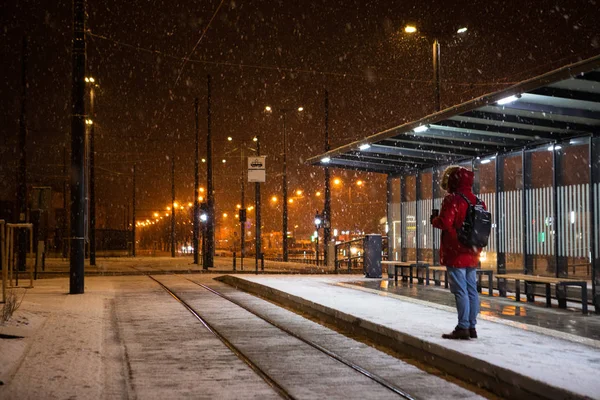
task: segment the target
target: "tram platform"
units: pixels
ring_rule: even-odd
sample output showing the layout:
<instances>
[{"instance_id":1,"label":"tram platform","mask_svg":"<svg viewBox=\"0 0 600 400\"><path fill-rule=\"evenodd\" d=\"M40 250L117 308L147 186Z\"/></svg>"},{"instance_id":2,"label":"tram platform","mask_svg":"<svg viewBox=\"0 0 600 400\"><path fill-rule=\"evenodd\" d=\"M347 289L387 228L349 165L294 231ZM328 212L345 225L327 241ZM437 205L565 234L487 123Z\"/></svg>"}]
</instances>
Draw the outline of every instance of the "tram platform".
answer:
<instances>
[{"instance_id":1,"label":"tram platform","mask_svg":"<svg viewBox=\"0 0 600 400\"><path fill-rule=\"evenodd\" d=\"M519 304L509 299L481 296L482 309L477 328L479 339L465 341L442 340L441 334L452 330L456 324L456 313L451 293L443 288L404 283L395 284L390 280L376 280L359 277L301 276L252 276L230 275L219 279L229 284L340 327L385 346L431 363L463 379L469 379L497 393L502 393L509 398L531 395L531 398L589 398L600 399L600 383L595 375L600 365L600 317L591 314L583 317L578 309L561 310L544 308L534 304ZM510 387L519 389L520 393L509 391Z\"/></svg>"}]
</instances>

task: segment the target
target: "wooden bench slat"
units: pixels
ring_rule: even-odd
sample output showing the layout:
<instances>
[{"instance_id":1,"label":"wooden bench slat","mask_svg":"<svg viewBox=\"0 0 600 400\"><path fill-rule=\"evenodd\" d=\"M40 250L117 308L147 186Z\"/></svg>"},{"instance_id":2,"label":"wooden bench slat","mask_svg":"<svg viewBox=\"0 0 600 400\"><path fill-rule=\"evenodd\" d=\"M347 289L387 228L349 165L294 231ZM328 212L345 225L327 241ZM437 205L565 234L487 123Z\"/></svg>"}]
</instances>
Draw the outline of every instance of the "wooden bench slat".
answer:
<instances>
[{"instance_id":1,"label":"wooden bench slat","mask_svg":"<svg viewBox=\"0 0 600 400\"><path fill-rule=\"evenodd\" d=\"M506 279L521 280L533 282L556 284L567 283L580 283L585 281L566 278L561 278L542 276L522 274L497 274L496 278Z\"/></svg>"}]
</instances>

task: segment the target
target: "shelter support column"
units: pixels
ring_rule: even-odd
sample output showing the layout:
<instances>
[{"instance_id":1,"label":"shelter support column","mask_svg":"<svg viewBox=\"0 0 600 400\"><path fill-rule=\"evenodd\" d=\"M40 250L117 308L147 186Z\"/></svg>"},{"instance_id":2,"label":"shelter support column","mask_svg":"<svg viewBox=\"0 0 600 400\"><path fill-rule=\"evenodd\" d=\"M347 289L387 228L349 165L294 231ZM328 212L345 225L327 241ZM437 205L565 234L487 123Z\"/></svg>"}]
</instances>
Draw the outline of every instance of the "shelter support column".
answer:
<instances>
[{"instance_id":1,"label":"shelter support column","mask_svg":"<svg viewBox=\"0 0 600 400\"><path fill-rule=\"evenodd\" d=\"M563 233L560 228L559 220L565 216L559 214L559 204L558 187L564 184L561 163L562 165L562 154L561 146L554 145L553 148L553 193L553 220L552 225L554 233L554 249L556 269L556 277L567 277L568 273L568 258L566 255L559 252L559 245L561 241Z\"/></svg>"},{"instance_id":2,"label":"shelter support column","mask_svg":"<svg viewBox=\"0 0 600 400\"><path fill-rule=\"evenodd\" d=\"M504 162L505 156L501 155L497 155L496 158L495 174L496 184L496 192L495 211L497 224L496 231L497 255L497 274L506 274L506 257L505 248L503 245L503 239L506 232L505 215L501 215L501 203L500 192L504 190ZM498 288L500 296L506 297L506 281L502 280L501 282L498 282Z\"/></svg>"},{"instance_id":3,"label":"shelter support column","mask_svg":"<svg viewBox=\"0 0 600 400\"><path fill-rule=\"evenodd\" d=\"M534 255L528 251L528 245L527 241L530 235L532 216L529 206L528 197L528 193L530 193L533 187L532 178L532 153L523 149L522 154L522 178L523 182L522 199L522 210L525 210L525 217L522 221L523 243L522 242L523 250L523 273L528 274L534 274Z\"/></svg>"},{"instance_id":4,"label":"shelter support column","mask_svg":"<svg viewBox=\"0 0 600 400\"><path fill-rule=\"evenodd\" d=\"M443 197L439 184L440 178L440 172L438 168L434 168L432 174L432 195L434 207L439 209L441 207L436 207L436 199ZM433 258L433 265L440 265L440 257L439 253L440 243L440 237L439 230L433 228L433 238L432 242Z\"/></svg>"},{"instance_id":5,"label":"shelter support column","mask_svg":"<svg viewBox=\"0 0 600 400\"><path fill-rule=\"evenodd\" d=\"M600 285L600 137L590 137L590 213L591 256L592 270L592 296L596 314L600 314L600 295L599 291Z\"/></svg>"},{"instance_id":6,"label":"shelter support column","mask_svg":"<svg viewBox=\"0 0 600 400\"><path fill-rule=\"evenodd\" d=\"M407 244L407 233L405 209L407 199L406 190L406 178L404 175L400 177L400 212L401 248L401 261L407 261Z\"/></svg>"}]
</instances>

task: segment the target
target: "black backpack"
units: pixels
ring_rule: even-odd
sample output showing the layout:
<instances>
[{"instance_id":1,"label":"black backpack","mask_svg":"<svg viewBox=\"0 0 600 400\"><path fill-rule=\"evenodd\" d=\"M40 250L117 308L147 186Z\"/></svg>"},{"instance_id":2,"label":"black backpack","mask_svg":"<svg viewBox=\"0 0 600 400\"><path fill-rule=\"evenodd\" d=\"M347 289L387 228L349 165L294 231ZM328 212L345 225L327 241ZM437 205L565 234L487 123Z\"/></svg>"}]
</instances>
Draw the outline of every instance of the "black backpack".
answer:
<instances>
[{"instance_id":1,"label":"black backpack","mask_svg":"<svg viewBox=\"0 0 600 400\"><path fill-rule=\"evenodd\" d=\"M483 204L479 198L477 198L477 202L474 206L463 193L457 193L467 202L469 206L461 228L457 230L457 235L459 242L468 247L482 248L487 246L491 230L491 213L485 210Z\"/></svg>"}]
</instances>

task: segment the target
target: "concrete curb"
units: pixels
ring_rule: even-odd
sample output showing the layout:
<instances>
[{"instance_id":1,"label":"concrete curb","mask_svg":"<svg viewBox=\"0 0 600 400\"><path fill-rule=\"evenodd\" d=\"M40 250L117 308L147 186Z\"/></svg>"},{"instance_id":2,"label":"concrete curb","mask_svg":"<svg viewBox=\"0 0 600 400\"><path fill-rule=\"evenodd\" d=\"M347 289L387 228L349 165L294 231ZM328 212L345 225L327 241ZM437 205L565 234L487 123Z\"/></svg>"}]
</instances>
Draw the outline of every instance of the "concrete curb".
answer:
<instances>
[{"instance_id":1,"label":"concrete curb","mask_svg":"<svg viewBox=\"0 0 600 400\"><path fill-rule=\"evenodd\" d=\"M239 289L293 309L334 325L344 331L365 337L383 346L431 365L455 377L486 389L503 397L519 399L584 399L589 398L577 394L493 364L401 332L310 301L294 295L235 276L226 275L215 279Z\"/></svg>"}]
</instances>

